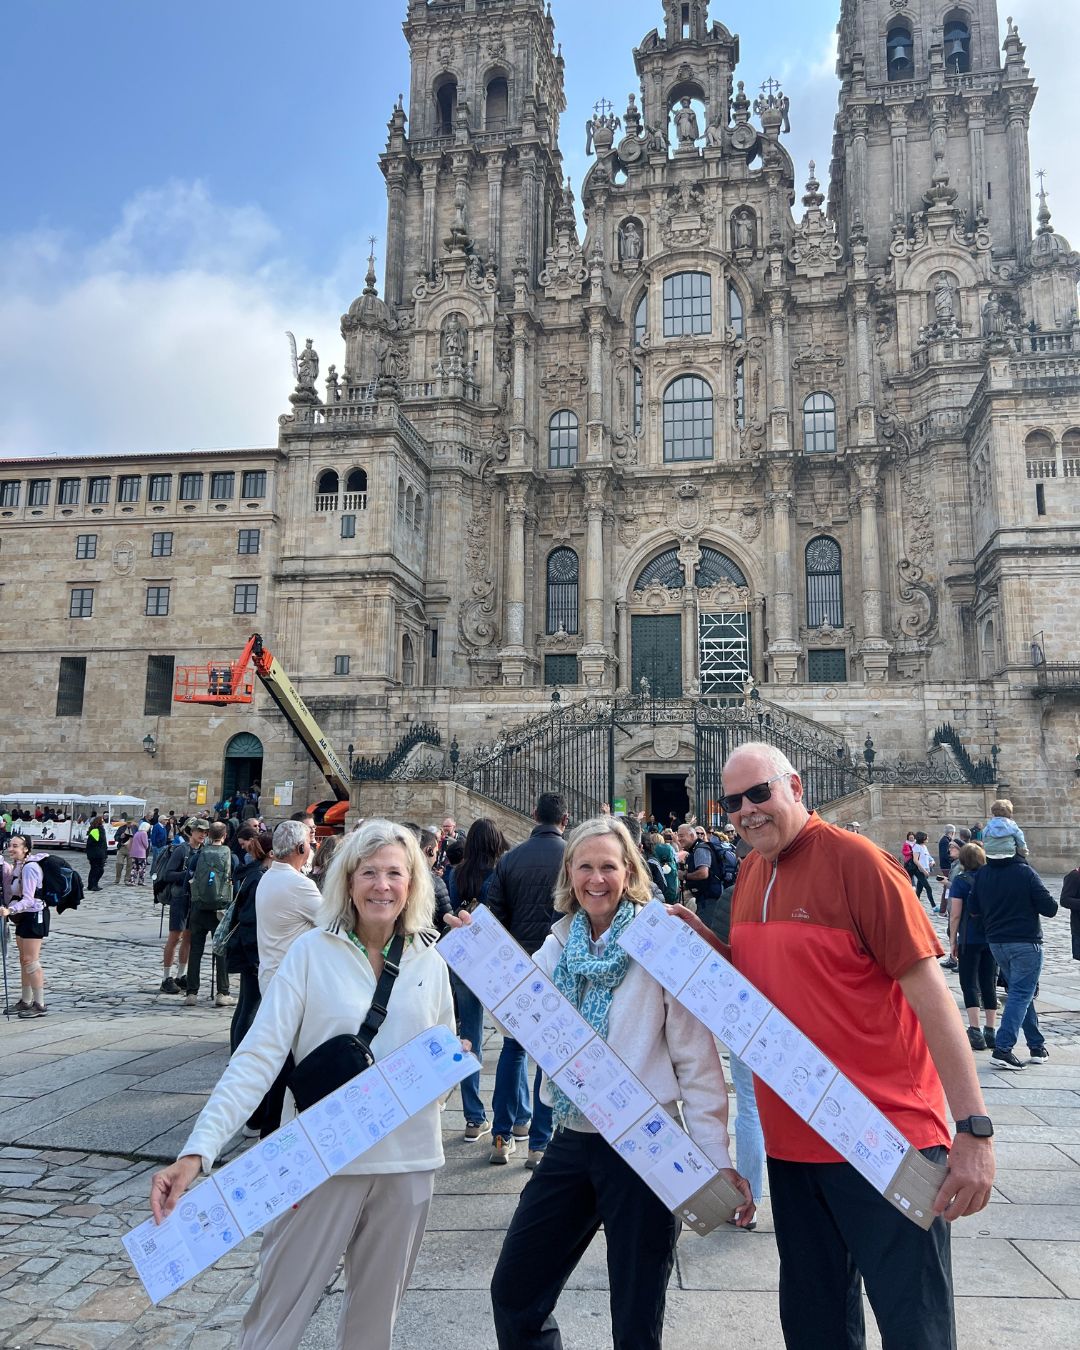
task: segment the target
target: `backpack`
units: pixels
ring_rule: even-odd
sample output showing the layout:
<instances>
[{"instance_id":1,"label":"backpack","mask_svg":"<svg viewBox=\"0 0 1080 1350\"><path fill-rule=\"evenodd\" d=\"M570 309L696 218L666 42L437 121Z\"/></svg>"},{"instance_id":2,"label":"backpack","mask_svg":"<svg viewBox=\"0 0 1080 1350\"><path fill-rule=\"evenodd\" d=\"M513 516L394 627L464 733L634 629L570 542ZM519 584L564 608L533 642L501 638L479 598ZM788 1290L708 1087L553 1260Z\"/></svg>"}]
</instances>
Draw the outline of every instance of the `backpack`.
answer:
<instances>
[{"instance_id":1,"label":"backpack","mask_svg":"<svg viewBox=\"0 0 1080 1350\"><path fill-rule=\"evenodd\" d=\"M68 909L77 909L83 897L84 889L82 878L69 864L58 856L51 854L47 854L37 860L42 873L42 885L40 895L47 906L55 908L58 914Z\"/></svg>"},{"instance_id":2,"label":"backpack","mask_svg":"<svg viewBox=\"0 0 1080 1350\"><path fill-rule=\"evenodd\" d=\"M724 889L733 884L737 877L739 866L738 856L731 845L715 843L710 837L708 842L714 861L719 868L722 885Z\"/></svg>"},{"instance_id":3,"label":"backpack","mask_svg":"<svg viewBox=\"0 0 1080 1350\"><path fill-rule=\"evenodd\" d=\"M647 867L653 882L666 898L668 891L666 879L661 865L658 860L650 856L646 860Z\"/></svg>"},{"instance_id":4,"label":"backpack","mask_svg":"<svg viewBox=\"0 0 1080 1350\"><path fill-rule=\"evenodd\" d=\"M200 848L191 881L191 907L219 911L228 907L233 898L231 879L231 854L225 846L208 845Z\"/></svg>"},{"instance_id":5,"label":"backpack","mask_svg":"<svg viewBox=\"0 0 1080 1350\"><path fill-rule=\"evenodd\" d=\"M181 837L171 843L158 857L155 871L152 876L153 895L154 903L168 903L168 890L173 882L167 877L168 865L176 849L184 845L184 841Z\"/></svg>"}]
</instances>

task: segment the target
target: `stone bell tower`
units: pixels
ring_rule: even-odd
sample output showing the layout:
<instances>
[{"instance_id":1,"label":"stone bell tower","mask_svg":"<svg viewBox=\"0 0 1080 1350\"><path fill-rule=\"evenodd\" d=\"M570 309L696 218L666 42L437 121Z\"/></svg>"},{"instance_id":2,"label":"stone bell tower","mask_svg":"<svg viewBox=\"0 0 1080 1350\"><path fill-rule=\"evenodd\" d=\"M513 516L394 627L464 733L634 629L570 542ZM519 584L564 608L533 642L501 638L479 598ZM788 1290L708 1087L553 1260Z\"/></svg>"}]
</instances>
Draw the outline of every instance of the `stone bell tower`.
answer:
<instances>
[{"instance_id":1,"label":"stone bell tower","mask_svg":"<svg viewBox=\"0 0 1080 1350\"><path fill-rule=\"evenodd\" d=\"M1024 257L1032 236L1032 191L1028 141L1029 118L1036 90L1024 60L1025 49L1013 25L1000 49L997 0L972 0L943 11L940 0L842 0L838 68L842 83L834 146L830 211L846 239L863 229L868 233L871 265L884 263L892 240L910 227L913 212L922 211L924 194L933 191L940 200L949 189L969 231L988 231L995 256Z\"/></svg>"},{"instance_id":2,"label":"stone bell tower","mask_svg":"<svg viewBox=\"0 0 1080 1350\"><path fill-rule=\"evenodd\" d=\"M445 238L454 236L484 268L499 273L501 288L512 292L510 265L523 253L532 281L541 267L561 186L561 168L557 141L559 117L565 107L562 55L553 47L554 24L542 0L470 0L436 4L411 0L403 30L410 47L411 79L408 113L400 99L390 118L388 143L380 163L389 188L385 300L393 307L408 299L418 277L431 277Z\"/></svg>"}]
</instances>

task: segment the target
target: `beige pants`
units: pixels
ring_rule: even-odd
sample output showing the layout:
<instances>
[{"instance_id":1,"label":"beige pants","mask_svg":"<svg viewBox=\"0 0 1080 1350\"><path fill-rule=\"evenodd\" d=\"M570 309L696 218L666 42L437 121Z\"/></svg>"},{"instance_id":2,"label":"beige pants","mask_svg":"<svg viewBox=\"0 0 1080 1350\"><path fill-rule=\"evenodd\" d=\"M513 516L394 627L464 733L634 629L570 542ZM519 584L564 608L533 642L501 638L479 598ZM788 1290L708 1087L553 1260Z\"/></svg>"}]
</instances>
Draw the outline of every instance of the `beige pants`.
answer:
<instances>
[{"instance_id":1,"label":"beige pants","mask_svg":"<svg viewBox=\"0 0 1080 1350\"><path fill-rule=\"evenodd\" d=\"M434 1171L378 1175L333 1177L267 1228L261 1249L259 1283L256 1295L244 1318L237 1350L293 1350L300 1342L320 1296L333 1277L344 1252L345 1289L337 1336L338 1350L390 1350L395 1320L421 1246L434 1187Z\"/></svg>"}]
</instances>

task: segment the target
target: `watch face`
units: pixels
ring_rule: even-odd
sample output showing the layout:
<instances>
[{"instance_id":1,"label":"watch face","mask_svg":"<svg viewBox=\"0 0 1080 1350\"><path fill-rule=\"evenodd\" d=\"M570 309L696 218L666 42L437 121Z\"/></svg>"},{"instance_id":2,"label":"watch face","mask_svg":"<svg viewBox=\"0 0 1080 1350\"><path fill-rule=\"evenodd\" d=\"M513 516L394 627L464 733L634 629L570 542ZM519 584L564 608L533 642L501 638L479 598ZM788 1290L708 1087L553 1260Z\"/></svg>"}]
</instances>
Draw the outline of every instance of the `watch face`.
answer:
<instances>
[{"instance_id":1,"label":"watch face","mask_svg":"<svg viewBox=\"0 0 1080 1350\"><path fill-rule=\"evenodd\" d=\"M988 1138L993 1136L994 1132L993 1125L989 1117L978 1115L973 1115L964 1122L969 1133L976 1137Z\"/></svg>"}]
</instances>

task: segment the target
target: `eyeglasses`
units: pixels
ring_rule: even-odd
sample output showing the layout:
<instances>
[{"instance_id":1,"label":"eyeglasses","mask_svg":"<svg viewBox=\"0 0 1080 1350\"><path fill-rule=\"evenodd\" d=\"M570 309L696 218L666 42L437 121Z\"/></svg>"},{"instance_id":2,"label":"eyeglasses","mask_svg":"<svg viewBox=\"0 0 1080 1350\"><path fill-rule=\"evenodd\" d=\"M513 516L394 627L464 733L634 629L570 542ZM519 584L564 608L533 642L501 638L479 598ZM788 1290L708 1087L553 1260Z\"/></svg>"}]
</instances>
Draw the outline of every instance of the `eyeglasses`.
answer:
<instances>
[{"instance_id":1,"label":"eyeglasses","mask_svg":"<svg viewBox=\"0 0 1080 1350\"><path fill-rule=\"evenodd\" d=\"M763 804L772 797L772 785L782 779L790 777L790 773L781 773L766 781L752 786L742 792L722 795L720 799L721 806L726 814L730 814L740 809L744 796L751 804Z\"/></svg>"}]
</instances>

